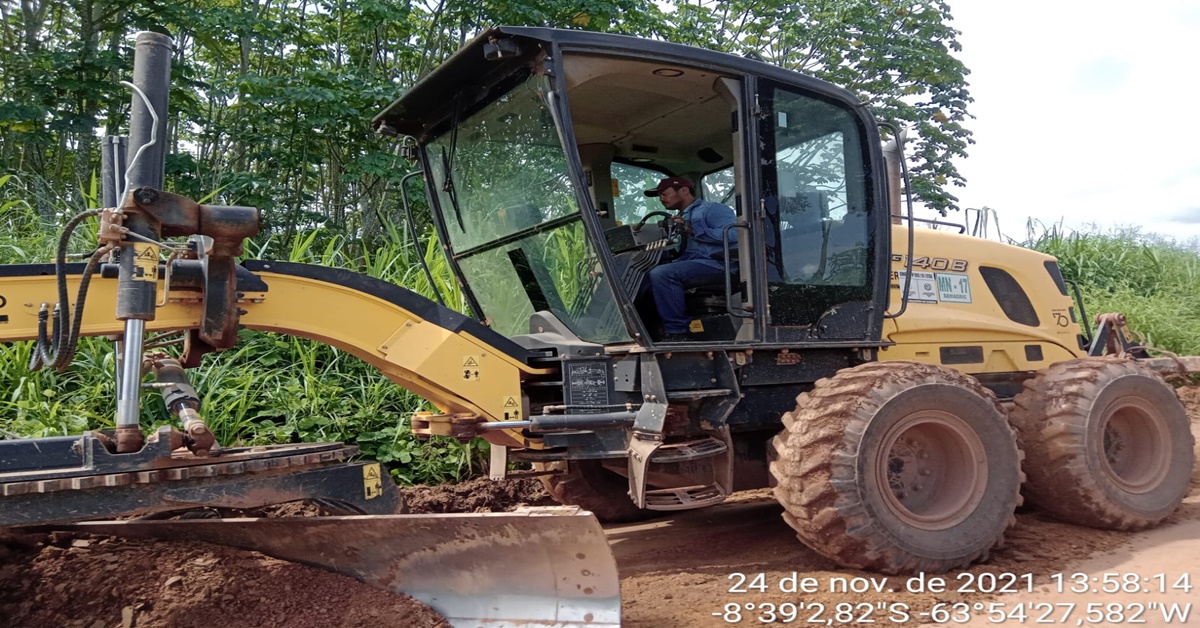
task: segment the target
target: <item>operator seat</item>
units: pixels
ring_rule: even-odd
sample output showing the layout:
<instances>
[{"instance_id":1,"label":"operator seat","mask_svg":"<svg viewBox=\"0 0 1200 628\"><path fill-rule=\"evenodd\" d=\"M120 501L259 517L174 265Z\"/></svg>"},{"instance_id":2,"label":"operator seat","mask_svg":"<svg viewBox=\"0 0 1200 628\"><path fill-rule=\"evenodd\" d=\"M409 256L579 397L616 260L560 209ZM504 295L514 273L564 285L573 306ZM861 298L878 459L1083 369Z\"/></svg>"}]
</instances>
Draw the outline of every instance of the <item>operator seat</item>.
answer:
<instances>
[{"instance_id":1,"label":"operator seat","mask_svg":"<svg viewBox=\"0 0 1200 628\"><path fill-rule=\"evenodd\" d=\"M702 314L727 313L727 303L725 289L725 281L726 273L722 271L715 271L711 273L690 278L682 282L685 294L685 310L690 314ZM730 253L735 260L734 265L730 272L730 284L734 295L740 293L740 286L741 280L736 263L737 255L737 249L731 249ZM723 251L713 255L719 261L723 261L724 257Z\"/></svg>"}]
</instances>

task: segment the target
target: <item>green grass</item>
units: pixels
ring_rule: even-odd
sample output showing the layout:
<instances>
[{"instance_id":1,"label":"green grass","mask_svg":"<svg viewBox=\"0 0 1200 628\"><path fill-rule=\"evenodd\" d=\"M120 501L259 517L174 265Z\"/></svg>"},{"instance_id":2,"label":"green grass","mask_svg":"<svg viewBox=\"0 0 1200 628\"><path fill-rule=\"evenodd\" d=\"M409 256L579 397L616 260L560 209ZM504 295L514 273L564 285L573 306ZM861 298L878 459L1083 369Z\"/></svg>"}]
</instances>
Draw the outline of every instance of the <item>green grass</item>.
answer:
<instances>
[{"instance_id":1,"label":"green grass","mask_svg":"<svg viewBox=\"0 0 1200 628\"><path fill-rule=\"evenodd\" d=\"M1125 313L1131 329L1144 336L1148 345L1184 355L1200 355L1200 258L1195 247L1178 243L1168 238L1127 228L1108 231L1067 232L1057 227L1044 228L1025 245L1057 257L1064 277L1078 283L1089 316L1107 312Z\"/></svg>"},{"instance_id":2,"label":"green grass","mask_svg":"<svg viewBox=\"0 0 1200 628\"><path fill-rule=\"evenodd\" d=\"M458 481L480 473L488 445L481 440L465 445L443 437L421 442L412 435L408 419L415 410L432 409L422 399L399 387L361 360L317 342L280 334L242 330L236 348L204 356L201 366L188 372L202 399L202 412L220 442L226 446L299 442L340 441L358 445L364 456L386 463L396 481L407 484ZM112 343L102 338L82 338L73 364L64 372L28 370L33 342L0 343L0 438L59 436L112 427L116 399ZM434 289L419 265L420 256L429 262L434 281L450 308L464 310L463 296L452 276L435 237L419 248L394 226L369 246L325 230L307 231L284 243L268 236L247 244L248 256L343 267L402 285L430 298ZM56 207L55 220L46 220L30 205L10 196L20 195L11 178L0 178L0 229L7 235L0 244L0 263L51 262L60 222L76 212L70 208ZM148 429L173 422L155 393L148 389L143 396L141 424ZM77 236L78 250L86 250L91 224Z\"/></svg>"}]
</instances>

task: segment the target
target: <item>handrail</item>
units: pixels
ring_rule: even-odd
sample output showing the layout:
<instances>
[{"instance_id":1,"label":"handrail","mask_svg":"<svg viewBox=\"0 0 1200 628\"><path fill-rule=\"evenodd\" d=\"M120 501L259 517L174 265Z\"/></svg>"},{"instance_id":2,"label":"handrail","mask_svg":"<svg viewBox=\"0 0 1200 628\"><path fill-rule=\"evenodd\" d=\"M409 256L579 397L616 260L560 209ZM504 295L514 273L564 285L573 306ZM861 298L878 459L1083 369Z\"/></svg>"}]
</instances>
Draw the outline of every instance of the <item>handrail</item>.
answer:
<instances>
[{"instance_id":1,"label":"handrail","mask_svg":"<svg viewBox=\"0 0 1200 628\"><path fill-rule=\"evenodd\" d=\"M959 229L959 233L964 234L966 233L966 225L932 219L919 218L906 216L901 216L900 220L907 220L913 222L919 222L943 226L956 227Z\"/></svg>"},{"instance_id":2,"label":"handrail","mask_svg":"<svg viewBox=\"0 0 1200 628\"><path fill-rule=\"evenodd\" d=\"M905 274L911 281L913 264L913 257L915 242L915 230L911 223L913 219L913 207L912 196L909 184L909 176L904 151L904 141L899 129L894 125L884 122L878 122L879 126L890 129L893 133L899 153L899 161L905 186L905 195L907 206L907 217L910 222L908 229L907 254L905 260ZM898 318L906 311L909 301L909 290L903 289L901 296L901 309L894 314L884 312L883 318Z\"/></svg>"},{"instance_id":3,"label":"handrail","mask_svg":"<svg viewBox=\"0 0 1200 628\"><path fill-rule=\"evenodd\" d=\"M724 266L723 271L725 288L726 306L727 311L730 315L741 318L753 318L753 313L740 308L735 309L732 305L733 301L732 282L731 278L732 270L730 257L731 253L729 234L731 229L746 229L749 235L749 224L732 223L724 227L722 231L723 257Z\"/></svg>"},{"instance_id":4,"label":"handrail","mask_svg":"<svg viewBox=\"0 0 1200 628\"><path fill-rule=\"evenodd\" d=\"M400 182L401 199L406 218L406 222L413 242L414 250L420 261L422 269L439 304L445 306L446 304L428 265L415 228L414 219L408 202L407 183L409 179L423 173L419 170L405 175Z\"/></svg>"},{"instance_id":5,"label":"handrail","mask_svg":"<svg viewBox=\"0 0 1200 628\"><path fill-rule=\"evenodd\" d=\"M1064 283L1070 286L1073 290L1075 303L1079 306L1080 312L1080 317L1085 333L1089 340L1092 338L1092 332L1080 290L1077 282L1073 280L1065 280Z\"/></svg>"}]
</instances>

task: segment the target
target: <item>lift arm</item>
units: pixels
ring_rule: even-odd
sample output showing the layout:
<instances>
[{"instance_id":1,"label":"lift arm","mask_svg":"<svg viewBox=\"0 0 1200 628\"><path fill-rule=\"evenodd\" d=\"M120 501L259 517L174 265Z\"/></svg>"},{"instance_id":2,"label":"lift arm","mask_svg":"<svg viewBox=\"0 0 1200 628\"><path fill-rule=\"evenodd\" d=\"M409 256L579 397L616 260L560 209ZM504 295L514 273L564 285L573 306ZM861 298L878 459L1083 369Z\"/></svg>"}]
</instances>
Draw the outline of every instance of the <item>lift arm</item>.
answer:
<instances>
[{"instance_id":1,"label":"lift arm","mask_svg":"<svg viewBox=\"0 0 1200 628\"><path fill-rule=\"evenodd\" d=\"M525 419L520 384L529 375L546 372L528 366L526 350L480 323L399 286L350 271L297 263L248 261L238 273L237 303L242 327L277 332L316 340L350 353L376 367L392 381L432 402L445 414L432 419L448 430L453 423L467 429L455 435L469 436L475 423ZM39 308L58 301L53 265L0 265L0 342L37 339ZM202 291L172 286L166 301L146 323L147 332L198 330L205 312ZM121 335L124 326L114 316L117 300L117 281L98 277L90 283L80 336ZM513 430L489 430L482 434L494 444L538 448L540 444ZM69 294L76 294L83 265L72 265L67 276ZM165 288L160 278L160 295Z\"/></svg>"}]
</instances>

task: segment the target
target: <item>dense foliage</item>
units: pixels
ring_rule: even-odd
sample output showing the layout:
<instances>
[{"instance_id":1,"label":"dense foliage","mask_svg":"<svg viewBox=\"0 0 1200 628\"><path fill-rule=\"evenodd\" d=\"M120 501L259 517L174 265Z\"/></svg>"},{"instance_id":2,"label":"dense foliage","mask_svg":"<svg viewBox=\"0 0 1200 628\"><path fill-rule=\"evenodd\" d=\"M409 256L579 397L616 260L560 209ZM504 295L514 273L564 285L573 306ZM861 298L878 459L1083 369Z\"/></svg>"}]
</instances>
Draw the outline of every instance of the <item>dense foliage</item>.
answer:
<instances>
[{"instance_id":1,"label":"dense foliage","mask_svg":"<svg viewBox=\"0 0 1200 628\"><path fill-rule=\"evenodd\" d=\"M914 127L914 189L923 201L942 210L955 205L949 186L963 183L950 157L963 155L968 142L966 70L953 54L959 48L946 3L939 0L850 0L653 2L649 0L523 1L504 2L381 0L192 0L167 4L149 0L0 0L0 172L20 172L44 214L65 194L78 205L80 188L99 167L97 127L109 134L123 133L131 94L117 82L129 76L134 32L152 29L170 34L175 42L167 182L179 192L199 197L219 189L222 202L257 206L267 211L272 229L288 238L298 229L315 224L369 240L382 232L374 212L395 174L386 143L370 134L369 118L481 29L494 24L549 26L621 32L743 54L827 79L869 100L880 117Z\"/></svg>"},{"instance_id":2,"label":"dense foliage","mask_svg":"<svg viewBox=\"0 0 1200 628\"><path fill-rule=\"evenodd\" d=\"M204 414L220 442L227 445L327 441L357 443L364 455L388 464L394 477L402 483L434 483L462 479L480 471L487 450L484 441L465 446L448 439L418 442L410 433L407 418L424 404L421 399L399 387L363 361L318 343L278 334L242 331L236 349L204 357L203 364L189 373L202 399ZM28 370L32 342L0 343L0 438L54 436L112 427L116 399L113 344L102 338L82 338L73 364L61 374L52 369ZM280 250L279 259L347 268L406 286L429 297L433 292L416 258L419 254L427 259L438 288L450 307L463 308L462 298L434 241L418 248L391 225L373 248L352 255L343 237L320 229L297 234L287 243L262 242L249 254L258 255L265 249ZM13 236L0 244L0 262L37 262L49 259L55 238L28 204L5 196L6 180L0 177L0 230ZM155 393L146 391L142 405L142 424L147 428L172 422ZM75 238L82 249L89 237L85 233Z\"/></svg>"}]
</instances>

